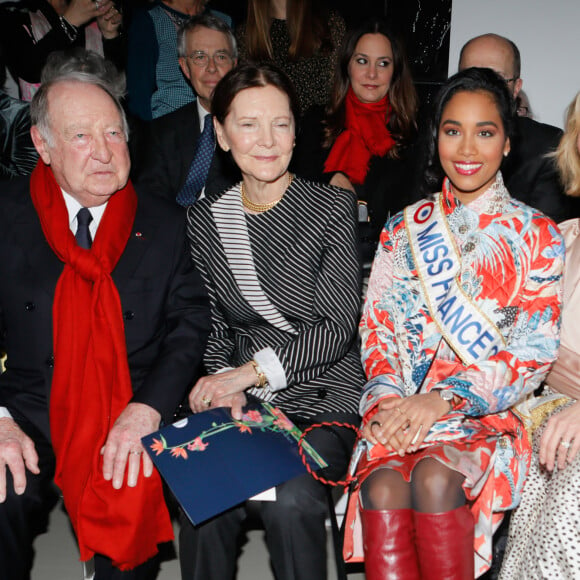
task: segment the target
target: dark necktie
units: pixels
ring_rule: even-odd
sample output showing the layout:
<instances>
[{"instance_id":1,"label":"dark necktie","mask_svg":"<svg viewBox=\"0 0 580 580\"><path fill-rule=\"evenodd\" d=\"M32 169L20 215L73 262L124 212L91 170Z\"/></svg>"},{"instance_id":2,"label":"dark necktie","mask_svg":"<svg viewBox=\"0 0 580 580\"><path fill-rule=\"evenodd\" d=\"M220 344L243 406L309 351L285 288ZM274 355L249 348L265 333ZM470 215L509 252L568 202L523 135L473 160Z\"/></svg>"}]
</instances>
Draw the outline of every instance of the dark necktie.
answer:
<instances>
[{"instance_id":1,"label":"dark necktie","mask_svg":"<svg viewBox=\"0 0 580 580\"><path fill-rule=\"evenodd\" d=\"M212 116L208 113L204 119L204 125L203 130L197 142L194 156L184 185L176 198L177 203L184 207L191 205L196 201L205 184L209 170L213 157L215 146L215 140L213 128Z\"/></svg>"},{"instance_id":2,"label":"dark necktie","mask_svg":"<svg viewBox=\"0 0 580 580\"><path fill-rule=\"evenodd\" d=\"M92 244L92 237L89 229L89 225L93 219L93 217L89 209L82 207L77 214L77 220L78 224L75 236L77 243L81 248L90 249Z\"/></svg>"}]
</instances>

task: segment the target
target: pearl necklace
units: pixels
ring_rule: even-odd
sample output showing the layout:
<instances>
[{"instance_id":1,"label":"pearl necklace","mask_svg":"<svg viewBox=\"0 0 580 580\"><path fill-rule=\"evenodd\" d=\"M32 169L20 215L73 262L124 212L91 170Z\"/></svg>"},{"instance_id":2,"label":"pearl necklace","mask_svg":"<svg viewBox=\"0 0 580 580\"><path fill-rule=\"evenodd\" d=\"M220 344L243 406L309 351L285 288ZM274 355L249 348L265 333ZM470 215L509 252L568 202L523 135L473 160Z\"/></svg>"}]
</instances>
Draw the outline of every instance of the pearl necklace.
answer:
<instances>
[{"instance_id":1,"label":"pearl necklace","mask_svg":"<svg viewBox=\"0 0 580 580\"><path fill-rule=\"evenodd\" d=\"M293 180L293 175L288 171L288 182L287 187L283 194L278 198L271 202L261 204L252 202L247 196L244 185L242 180L241 187L241 196L242 202L244 207L249 210L258 213L262 213L267 211L271 209L279 203L282 199L287 189L291 184Z\"/></svg>"}]
</instances>

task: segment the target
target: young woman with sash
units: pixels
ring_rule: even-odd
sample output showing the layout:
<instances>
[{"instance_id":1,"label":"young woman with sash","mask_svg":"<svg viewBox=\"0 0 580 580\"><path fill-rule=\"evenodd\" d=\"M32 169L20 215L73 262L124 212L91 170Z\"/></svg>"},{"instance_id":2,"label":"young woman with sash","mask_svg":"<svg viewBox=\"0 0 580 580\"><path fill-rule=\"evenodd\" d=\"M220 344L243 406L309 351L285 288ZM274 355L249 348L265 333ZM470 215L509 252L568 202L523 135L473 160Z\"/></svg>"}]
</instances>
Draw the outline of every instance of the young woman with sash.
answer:
<instances>
[{"instance_id":1,"label":"young woman with sash","mask_svg":"<svg viewBox=\"0 0 580 580\"><path fill-rule=\"evenodd\" d=\"M508 540L500 575L501 580L580 579L580 537L578 533L580 514L580 367L580 327L577 316L580 311L580 219L575 218L558 224L566 242L566 260L560 349L557 360L546 380L542 395L530 401L530 431L532 436L533 456L521 503L511 517ZM580 92L569 106L564 135L555 155L566 193L580 201Z\"/></svg>"},{"instance_id":2,"label":"young woman with sash","mask_svg":"<svg viewBox=\"0 0 580 580\"><path fill-rule=\"evenodd\" d=\"M211 301L213 326L203 360L209 375L199 380L189 396L194 413L218 406L229 406L238 419L247 394L272 402L303 428L313 423L336 421L358 422L357 407L364 381L356 337L360 303L360 281L356 244L355 198L350 192L301 180L287 171L293 149L297 102L291 83L282 71L272 64L237 66L220 81L213 96L212 107L218 144L231 153L243 176L242 183L216 196L202 199L187 210L192 256L204 279ZM276 487L276 502L257 502L277 580L326 579L326 491L322 484L305 474ZM235 575L238 540L246 513L244 504L198 526L183 522L180 540L182 579L231 580ZM327 462L327 477L340 477L346 471L355 437L351 430L327 427L309 432L308 439Z\"/></svg>"},{"instance_id":3,"label":"young woman with sash","mask_svg":"<svg viewBox=\"0 0 580 580\"><path fill-rule=\"evenodd\" d=\"M410 206L386 223L372 270L361 326L362 358L368 381L362 395L363 437L357 447L359 485L349 504L346 557L356 559L355 541L362 530L367 580L399 579L467 580L482 574L491 565L491 535L502 519L502 512L517 505L528 466L530 450L525 428L512 408L538 387L557 355L561 284L564 251L562 238L551 220L509 196L499 171L503 158L509 154L513 104L504 81L489 69L469 69L451 77L442 88L435 105L432 133L430 173L435 181L444 173L443 191Z\"/></svg>"}]
</instances>

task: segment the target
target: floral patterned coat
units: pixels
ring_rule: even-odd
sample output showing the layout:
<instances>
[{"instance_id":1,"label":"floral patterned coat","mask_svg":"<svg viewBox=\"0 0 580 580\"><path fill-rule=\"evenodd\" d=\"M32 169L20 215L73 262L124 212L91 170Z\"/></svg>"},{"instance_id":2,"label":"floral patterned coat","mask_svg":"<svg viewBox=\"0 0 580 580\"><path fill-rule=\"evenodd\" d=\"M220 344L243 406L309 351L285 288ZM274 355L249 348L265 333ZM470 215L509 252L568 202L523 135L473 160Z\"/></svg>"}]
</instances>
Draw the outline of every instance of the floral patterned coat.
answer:
<instances>
[{"instance_id":1,"label":"floral patterned coat","mask_svg":"<svg viewBox=\"0 0 580 580\"><path fill-rule=\"evenodd\" d=\"M462 289L500 332L505 342L496 354L469 365L463 363L443 337L427 306L410 246L403 213L397 214L384 228L372 271L360 331L362 342L362 359L368 381L363 391L360 408L365 422L376 412L376 405L383 397L403 397L436 389L448 389L461 398L462 404L433 425L420 450L403 458L388 452L381 446L368 444L358 467L360 481L375 467L384 466L398 470L408 479L415 463L428 454L465 475L464 488L475 518L475 576L483 573L491 564L491 536L503 517L502 512L518 504L529 461L529 444L521 421L511 409L529 395L539 386L558 353L564 244L555 224L537 211L511 198L498 172L495 183L481 196L467 205L461 204L452 194L447 181L438 196L460 256L460 267L456 278ZM357 559L352 532L358 532L356 498L349 503L349 522L345 551L346 558Z\"/></svg>"}]
</instances>

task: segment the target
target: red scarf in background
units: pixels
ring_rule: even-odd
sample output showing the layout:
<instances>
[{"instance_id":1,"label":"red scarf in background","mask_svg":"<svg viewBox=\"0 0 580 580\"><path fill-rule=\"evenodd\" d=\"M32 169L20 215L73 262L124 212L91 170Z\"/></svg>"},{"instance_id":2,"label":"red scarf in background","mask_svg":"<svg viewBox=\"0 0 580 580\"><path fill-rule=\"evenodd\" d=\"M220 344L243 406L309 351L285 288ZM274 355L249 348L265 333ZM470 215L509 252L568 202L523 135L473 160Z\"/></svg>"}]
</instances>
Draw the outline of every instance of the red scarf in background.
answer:
<instances>
[{"instance_id":1,"label":"red scarf in background","mask_svg":"<svg viewBox=\"0 0 580 580\"><path fill-rule=\"evenodd\" d=\"M48 166L40 160L31 177L31 194L45 236L54 253L65 265L56 287L53 305L54 372L50 400L51 437L57 460L55 480L63 494L66 508L78 538L81 560L86 561L96 553L110 557L114 566L124 570L132 569L157 554L157 544L174 538L158 472L146 479L140 472L137 487L129 488L125 483L119 491L103 478L101 449L113 424L130 401L133 393L129 371L120 298L111 275L131 235L137 204L137 197L131 183L110 198L91 249L86 250L79 247L70 229L68 214L61 190Z\"/></svg>"},{"instance_id":2,"label":"red scarf in background","mask_svg":"<svg viewBox=\"0 0 580 580\"><path fill-rule=\"evenodd\" d=\"M343 172L353 184L363 184L368 170L371 157L376 156L382 157L396 144L387 126L387 120L390 110L388 95L376 103L362 103L356 96L350 86L345 99L345 129L336 139L325 163L325 172Z\"/></svg>"}]
</instances>

